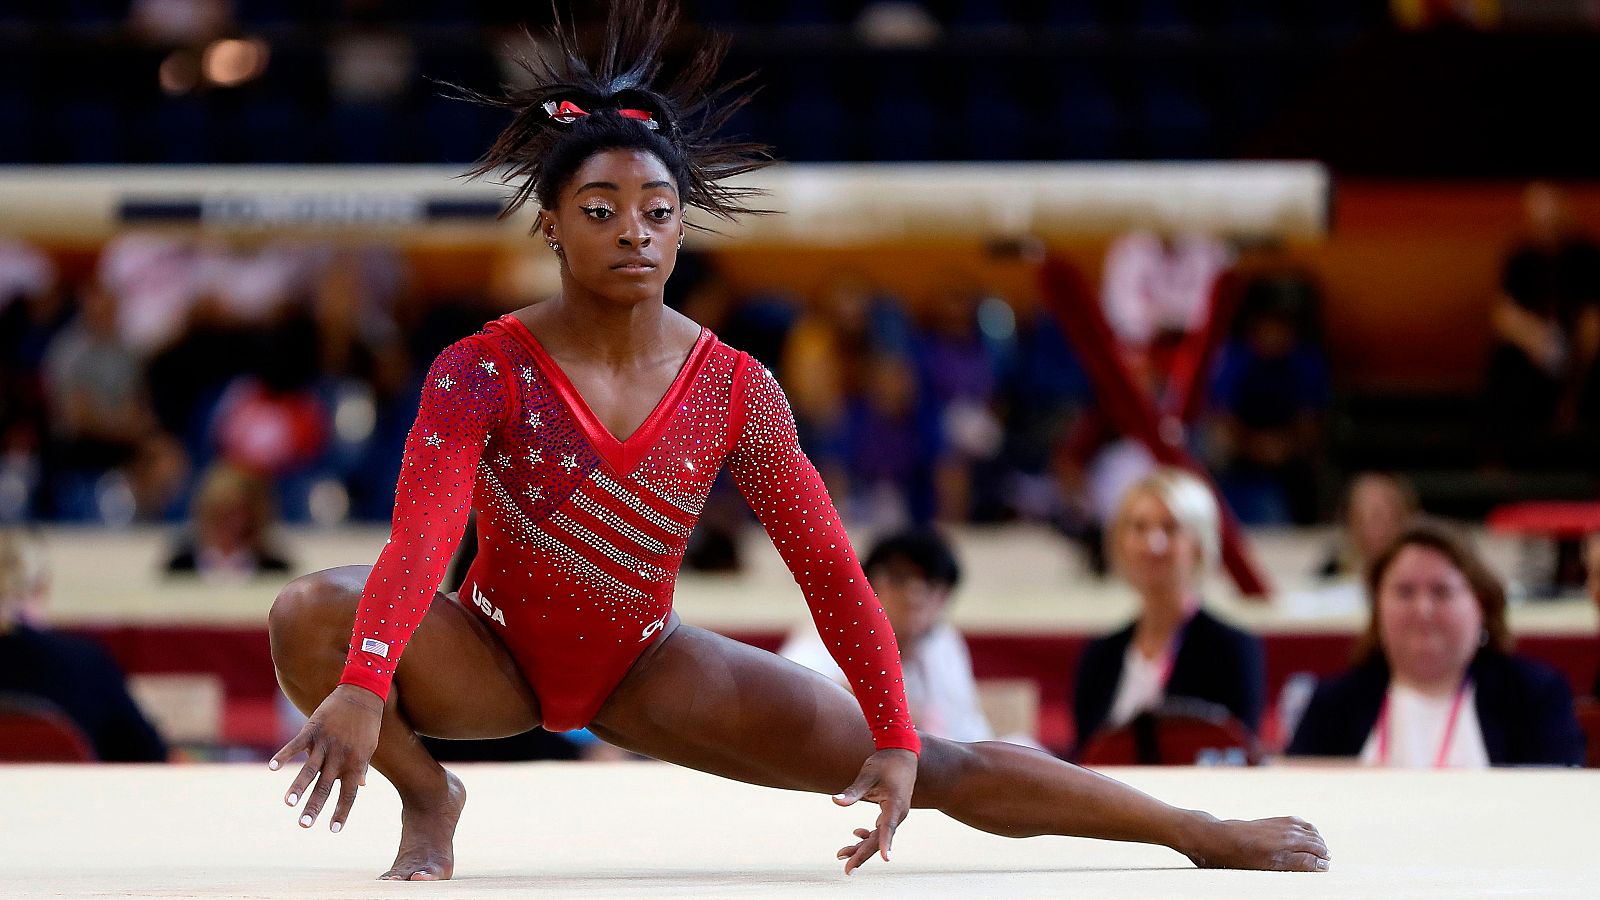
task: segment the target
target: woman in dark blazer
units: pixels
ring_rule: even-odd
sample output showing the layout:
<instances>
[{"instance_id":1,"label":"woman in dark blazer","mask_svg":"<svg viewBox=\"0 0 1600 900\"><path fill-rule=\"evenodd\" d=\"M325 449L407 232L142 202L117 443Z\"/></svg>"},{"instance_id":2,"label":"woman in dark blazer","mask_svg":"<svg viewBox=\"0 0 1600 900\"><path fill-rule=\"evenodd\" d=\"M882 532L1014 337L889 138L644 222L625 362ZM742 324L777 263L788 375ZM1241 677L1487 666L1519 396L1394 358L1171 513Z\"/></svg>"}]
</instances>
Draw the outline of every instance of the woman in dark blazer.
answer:
<instances>
[{"instance_id":1,"label":"woman in dark blazer","mask_svg":"<svg viewBox=\"0 0 1600 900\"><path fill-rule=\"evenodd\" d=\"M1503 586L1463 537L1436 523L1421 521L1411 525L1374 562L1366 582L1375 607L1354 668L1318 686L1288 749L1289 755L1358 757L1367 765L1425 767L1479 767L1489 765L1582 765L1585 741L1575 719L1570 689L1562 676L1546 664L1512 655Z\"/></svg>"},{"instance_id":2,"label":"woman in dark blazer","mask_svg":"<svg viewBox=\"0 0 1600 900\"><path fill-rule=\"evenodd\" d=\"M1219 511L1210 488L1191 473L1163 467L1133 485L1124 496L1108 536L1108 550L1117 571L1140 596L1140 616L1123 629L1089 643L1080 661L1074 695L1074 713L1079 748L1099 729L1117 727L1172 698L1196 699L1220 705L1254 733L1262 713L1264 687L1264 655L1260 640L1202 610L1198 589L1205 573L1217 563L1220 544Z\"/></svg>"}]
</instances>

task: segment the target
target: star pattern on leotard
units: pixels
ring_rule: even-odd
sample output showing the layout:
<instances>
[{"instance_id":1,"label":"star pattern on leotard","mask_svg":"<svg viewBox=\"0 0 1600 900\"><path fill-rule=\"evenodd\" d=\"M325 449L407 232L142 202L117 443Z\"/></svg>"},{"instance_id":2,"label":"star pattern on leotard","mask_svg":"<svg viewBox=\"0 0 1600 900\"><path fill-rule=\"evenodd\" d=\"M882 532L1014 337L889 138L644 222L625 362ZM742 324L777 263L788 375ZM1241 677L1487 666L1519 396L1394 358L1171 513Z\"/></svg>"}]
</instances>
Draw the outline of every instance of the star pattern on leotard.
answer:
<instances>
[{"instance_id":1,"label":"star pattern on leotard","mask_svg":"<svg viewBox=\"0 0 1600 900\"><path fill-rule=\"evenodd\" d=\"M481 360L478 365L488 374L492 376L497 375L497 365L491 360Z\"/></svg>"},{"instance_id":2,"label":"star pattern on leotard","mask_svg":"<svg viewBox=\"0 0 1600 900\"><path fill-rule=\"evenodd\" d=\"M509 454L502 452L496 456L496 462L501 469L508 468L512 463L512 458Z\"/></svg>"},{"instance_id":3,"label":"star pattern on leotard","mask_svg":"<svg viewBox=\"0 0 1600 900\"><path fill-rule=\"evenodd\" d=\"M560 465L569 472L579 466L576 453L563 453Z\"/></svg>"},{"instance_id":4,"label":"star pattern on leotard","mask_svg":"<svg viewBox=\"0 0 1600 900\"><path fill-rule=\"evenodd\" d=\"M541 411L532 411L527 415L526 424L532 429L538 430L543 425L543 417Z\"/></svg>"},{"instance_id":5,"label":"star pattern on leotard","mask_svg":"<svg viewBox=\"0 0 1600 900\"><path fill-rule=\"evenodd\" d=\"M437 432L424 437L424 442L429 446L436 449L442 447L444 443L443 439Z\"/></svg>"},{"instance_id":6,"label":"star pattern on leotard","mask_svg":"<svg viewBox=\"0 0 1600 900\"><path fill-rule=\"evenodd\" d=\"M542 448L533 448L529 450L526 458L530 465L537 465L543 462Z\"/></svg>"},{"instance_id":7,"label":"star pattern on leotard","mask_svg":"<svg viewBox=\"0 0 1600 900\"><path fill-rule=\"evenodd\" d=\"M542 500L543 494L543 487L539 485L529 485L525 487L524 493L527 498L534 501Z\"/></svg>"},{"instance_id":8,"label":"star pattern on leotard","mask_svg":"<svg viewBox=\"0 0 1600 900\"><path fill-rule=\"evenodd\" d=\"M530 366L523 366L520 371L521 380L525 383L530 384L534 381L534 369Z\"/></svg>"},{"instance_id":9,"label":"star pattern on leotard","mask_svg":"<svg viewBox=\"0 0 1600 900\"><path fill-rule=\"evenodd\" d=\"M436 381L436 385L440 390L448 391L452 389L456 382L450 375L446 374L439 377Z\"/></svg>"}]
</instances>

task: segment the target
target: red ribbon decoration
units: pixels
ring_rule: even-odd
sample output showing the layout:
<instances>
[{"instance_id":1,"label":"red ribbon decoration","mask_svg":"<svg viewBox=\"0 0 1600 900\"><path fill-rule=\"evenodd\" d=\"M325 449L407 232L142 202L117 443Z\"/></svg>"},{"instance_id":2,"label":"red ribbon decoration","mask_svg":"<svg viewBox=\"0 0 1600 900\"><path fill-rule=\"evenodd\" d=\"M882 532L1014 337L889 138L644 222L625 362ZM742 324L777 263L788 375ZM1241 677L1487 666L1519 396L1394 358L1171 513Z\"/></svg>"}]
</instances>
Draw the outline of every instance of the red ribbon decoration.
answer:
<instances>
[{"instance_id":1,"label":"red ribbon decoration","mask_svg":"<svg viewBox=\"0 0 1600 900\"><path fill-rule=\"evenodd\" d=\"M569 100L563 100L558 103L554 101L548 101L542 106L550 118L563 124L570 124L591 114ZM637 109L617 109L619 115L642 122L653 131L660 127L649 111Z\"/></svg>"}]
</instances>

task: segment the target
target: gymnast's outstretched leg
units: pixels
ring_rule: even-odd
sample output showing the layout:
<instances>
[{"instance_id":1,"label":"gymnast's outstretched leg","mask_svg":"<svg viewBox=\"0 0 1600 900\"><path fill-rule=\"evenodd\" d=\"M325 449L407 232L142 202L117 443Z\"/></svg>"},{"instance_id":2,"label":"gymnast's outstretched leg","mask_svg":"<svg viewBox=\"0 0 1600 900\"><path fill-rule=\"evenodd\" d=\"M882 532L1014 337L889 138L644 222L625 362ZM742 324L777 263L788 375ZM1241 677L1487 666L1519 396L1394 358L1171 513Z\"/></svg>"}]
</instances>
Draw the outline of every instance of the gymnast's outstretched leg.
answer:
<instances>
[{"instance_id":1,"label":"gymnast's outstretched leg","mask_svg":"<svg viewBox=\"0 0 1600 900\"><path fill-rule=\"evenodd\" d=\"M590 728L602 738L621 747L684 766L756 784L833 794L850 785L875 743L854 697L831 681L780 657L698 628L679 625L643 657L609 699ZM1177 850L1202 867L1316 871L1328 868L1328 851L1316 828L1296 818L1221 822L1206 813L1175 808L1121 783L1031 749L1000 742L964 744L924 736L912 806L936 809L984 831L1011 837L1053 834L1158 844ZM859 843L840 850L848 871L871 857L875 846L870 832L858 830Z\"/></svg>"},{"instance_id":2,"label":"gymnast's outstretched leg","mask_svg":"<svg viewBox=\"0 0 1600 900\"><path fill-rule=\"evenodd\" d=\"M437 594L398 667L394 684L383 711L371 764L394 785L402 800L402 837L395 861L382 878L400 880L444 880L453 874L453 835L467 797L457 777L441 768L418 739L419 734L450 739L496 738L522 733L540 723L538 702L504 646L478 619L444 594ZM349 566L311 574L293 581L281 591L269 615L272 656L281 686L289 698L308 716L337 691L351 637L353 617L371 566ZM318 748L284 799L291 806L307 802L301 825L311 827L328 798L341 762L333 757L346 748ZM361 778L340 779L340 794L330 827L343 828ZM381 703L375 694L349 684L339 689L351 703ZM332 741L343 729L329 727L323 737ZM329 773L306 794L318 770ZM364 772L364 766L349 761L350 771Z\"/></svg>"}]
</instances>

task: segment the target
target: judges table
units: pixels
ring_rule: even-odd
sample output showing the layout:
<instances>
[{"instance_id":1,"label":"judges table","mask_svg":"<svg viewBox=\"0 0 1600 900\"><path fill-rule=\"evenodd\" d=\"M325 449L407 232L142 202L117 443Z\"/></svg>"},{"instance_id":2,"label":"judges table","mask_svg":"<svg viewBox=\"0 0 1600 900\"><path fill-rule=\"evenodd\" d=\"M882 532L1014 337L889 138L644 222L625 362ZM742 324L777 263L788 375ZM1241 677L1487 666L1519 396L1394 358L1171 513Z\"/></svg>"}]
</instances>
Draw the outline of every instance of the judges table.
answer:
<instances>
[{"instance_id":1,"label":"judges table","mask_svg":"<svg viewBox=\"0 0 1600 900\"><path fill-rule=\"evenodd\" d=\"M374 774L342 834L300 829L280 799L291 777L256 765L188 766L0 767L0 843L7 851L4 894L9 898L88 896L317 898L514 897L1023 897L1344 898L1593 897L1600 870L1593 848L1593 810L1600 806L1600 777L1584 771L1378 772L1349 769L1108 769L1110 774L1171 802L1228 817L1298 814L1320 827L1333 854L1332 870L1321 874L1200 871L1165 848L1052 837L1010 840L979 833L935 812L915 811L898 832L891 864L876 859L847 879L833 856L855 827L871 824L875 808L837 809L824 797L753 787L655 763L460 765L470 798L457 835L456 881L433 885L378 883L398 844L398 800L388 784Z\"/></svg>"},{"instance_id":2,"label":"judges table","mask_svg":"<svg viewBox=\"0 0 1600 900\"><path fill-rule=\"evenodd\" d=\"M134 673L205 673L219 677L226 697L224 732L246 743L267 744L275 737L273 702L276 692L265 633L266 613L284 578L238 584L162 578L158 566L168 534L158 530L103 531L63 529L46 533L54 584L46 620L105 642L125 668ZM1131 620L1136 601L1116 584L1086 574L1073 548L1048 530L1011 527L958 532L954 537L966 574L949 615L967 637L978 678L1030 681L1037 690L1040 735L1049 747L1070 743L1067 709L1077 658L1087 640ZM1264 636L1269 698L1297 671L1323 675L1348 665L1354 637L1366 623L1365 602L1354 584L1327 587L1306 579L1331 541L1326 532L1296 531L1253 533L1251 541L1278 591L1268 604L1238 598L1221 581L1208 587L1207 604L1220 615ZM745 569L733 576L684 573L678 584L676 606L683 620L774 650L806 613L800 593L763 534L751 532L741 546ZM1600 656L1595 609L1581 598L1561 601L1512 603L1510 618L1521 650L1559 666L1580 693L1589 690ZM285 546L300 572L374 560L387 536L387 529L347 528L287 533ZM1519 546L1512 540L1481 534L1480 543L1495 568L1515 572Z\"/></svg>"}]
</instances>

